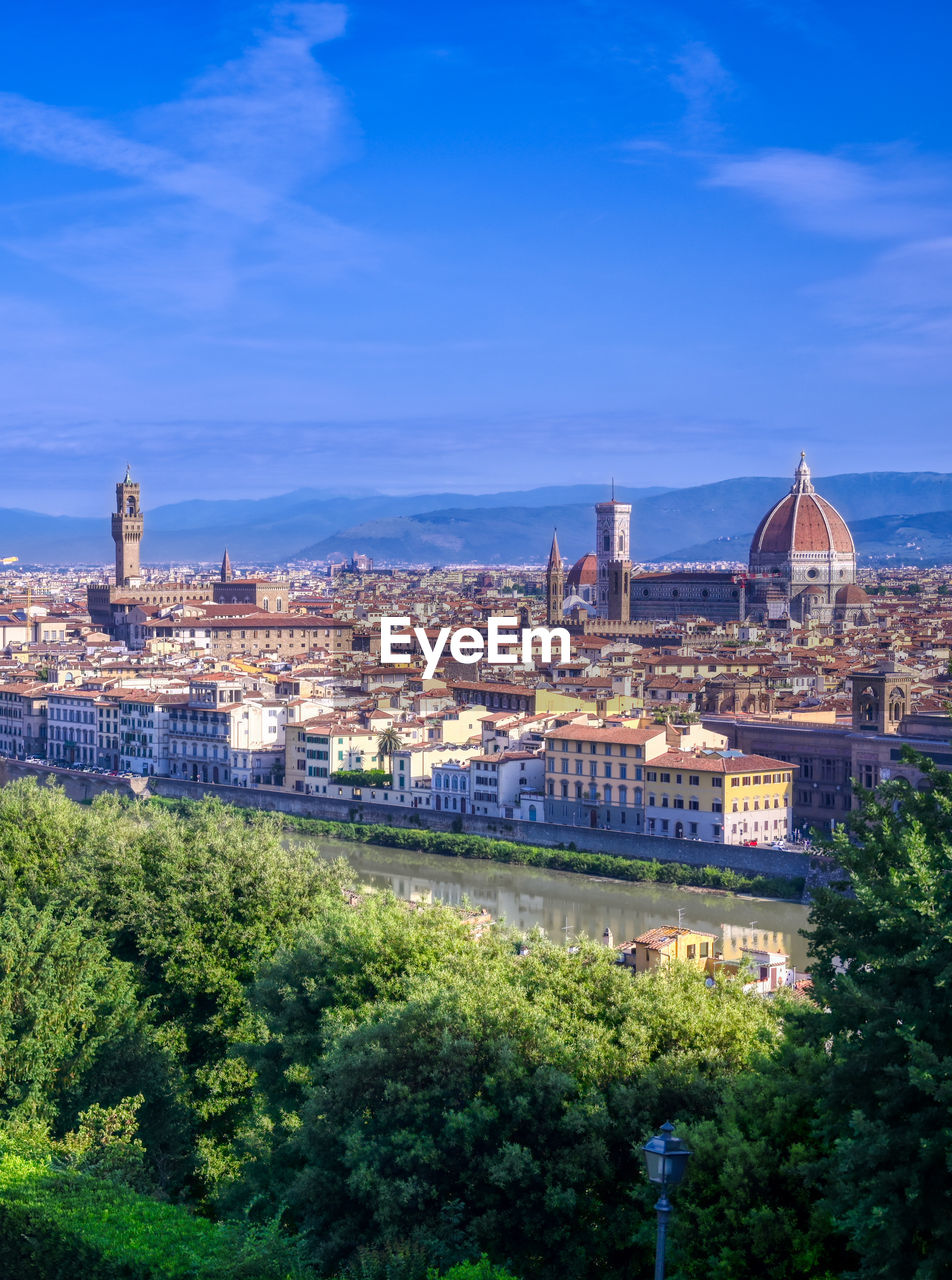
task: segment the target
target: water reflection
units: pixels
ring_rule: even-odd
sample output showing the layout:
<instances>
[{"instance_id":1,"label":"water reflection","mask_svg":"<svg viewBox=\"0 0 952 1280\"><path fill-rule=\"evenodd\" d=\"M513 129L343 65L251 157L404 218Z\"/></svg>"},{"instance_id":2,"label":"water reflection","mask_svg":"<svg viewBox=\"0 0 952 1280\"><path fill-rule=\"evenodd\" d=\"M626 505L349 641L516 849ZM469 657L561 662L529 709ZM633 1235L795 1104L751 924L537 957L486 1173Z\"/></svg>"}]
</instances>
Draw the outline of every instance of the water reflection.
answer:
<instances>
[{"instance_id":1,"label":"water reflection","mask_svg":"<svg viewBox=\"0 0 952 1280\"><path fill-rule=\"evenodd\" d=\"M570 942L582 933L600 939L607 925L618 944L656 925L678 923L717 935L725 958L736 958L745 946L787 953L797 968L807 968L806 942L797 931L806 926L807 910L798 904L681 889L671 886L620 883L538 868L517 867L303 836L294 839L315 848L324 858L344 858L354 869L356 886L391 889L398 897L422 902L437 901L459 906L465 901L487 908L495 918L525 929L541 926L549 937Z\"/></svg>"}]
</instances>

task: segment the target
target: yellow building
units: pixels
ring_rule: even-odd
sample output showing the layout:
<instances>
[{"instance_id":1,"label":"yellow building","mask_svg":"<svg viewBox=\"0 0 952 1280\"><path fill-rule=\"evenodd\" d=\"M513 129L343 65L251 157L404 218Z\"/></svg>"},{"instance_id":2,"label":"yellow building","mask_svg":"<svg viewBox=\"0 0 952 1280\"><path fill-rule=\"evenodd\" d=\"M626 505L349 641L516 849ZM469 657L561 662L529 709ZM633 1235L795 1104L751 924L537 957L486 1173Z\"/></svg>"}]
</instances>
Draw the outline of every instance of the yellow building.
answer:
<instances>
[{"instance_id":1,"label":"yellow building","mask_svg":"<svg viewBox=\"0 0 952 1280\"><path fill-rule=\"evenodd\" d=\"M794 765L781 760L727 750L675 751L656 756L645 769L645 833L670 838L693 838L725 844L768 843L789 839L791 832Z\"/></svg>"},{"instance_id":2,"label":"yellow building","mask_svg":"<svg viewBox=\"0 0 952 1280\"><path fill-rule=\"evenodd\" d=\"M672 925L667 925L651 929L618 948L621 963L642 973L673 961L684 962L709 971L713 968L717 935Z\"/></svg>"}]
</instances>

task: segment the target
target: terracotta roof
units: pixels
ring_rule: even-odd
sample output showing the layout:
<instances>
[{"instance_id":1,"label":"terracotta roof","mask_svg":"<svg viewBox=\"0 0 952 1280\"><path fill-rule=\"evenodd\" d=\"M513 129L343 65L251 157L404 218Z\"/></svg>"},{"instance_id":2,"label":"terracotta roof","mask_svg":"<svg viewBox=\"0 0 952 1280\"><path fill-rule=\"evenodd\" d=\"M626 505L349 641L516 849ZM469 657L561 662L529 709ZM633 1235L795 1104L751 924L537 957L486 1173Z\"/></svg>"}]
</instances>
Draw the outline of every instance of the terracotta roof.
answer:
<instances>
[{"instance_id":1,"label":"terracotta roof","mask_svg":"<svg viewBox=\"0 0 952 1280\"><path fill-rule=\"evenodd\" d=\"M653 726L645 729L592 727L581 725L573 725L557 729L546 734L546 740L568 740L642 745L660 735L664 735L664 726Z\"/></svg>"}]
</instances>

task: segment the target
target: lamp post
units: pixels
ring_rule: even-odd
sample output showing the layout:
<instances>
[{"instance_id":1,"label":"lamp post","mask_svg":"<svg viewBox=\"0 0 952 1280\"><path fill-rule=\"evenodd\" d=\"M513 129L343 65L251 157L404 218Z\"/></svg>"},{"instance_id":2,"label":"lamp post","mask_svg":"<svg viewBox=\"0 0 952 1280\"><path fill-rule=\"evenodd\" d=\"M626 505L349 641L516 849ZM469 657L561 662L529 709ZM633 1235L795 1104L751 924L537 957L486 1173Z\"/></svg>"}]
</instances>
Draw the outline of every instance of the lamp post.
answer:
<instances>
[{"instance_id":1,"label":"lamp post","mask_svg":"<svg viewBox=\"0 0 952 1280\"><path fill-rule=\"evenodd\" d=\"M642 1147L649 1180L660 1185L661 1193L655 1207L658 1219L657 1228L655 1272L654 1280L664 1280L667 1229L672 1207L667 1197L667 1188L676 1186L683 1178L692 1153L683 1141L674 1136L673 1124L666 1122L657 1135Z\"/></svg>"}]
</instances>

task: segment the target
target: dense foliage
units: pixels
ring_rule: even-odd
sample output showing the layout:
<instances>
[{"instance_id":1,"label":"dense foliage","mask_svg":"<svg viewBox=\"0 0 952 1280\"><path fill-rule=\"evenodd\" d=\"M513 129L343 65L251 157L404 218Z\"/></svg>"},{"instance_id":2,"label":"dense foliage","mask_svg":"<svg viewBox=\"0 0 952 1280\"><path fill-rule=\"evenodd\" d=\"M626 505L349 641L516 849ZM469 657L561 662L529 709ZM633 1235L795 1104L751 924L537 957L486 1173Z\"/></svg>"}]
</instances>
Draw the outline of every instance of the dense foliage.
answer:
<instances>
[{"instance_id":1,"label":"dense foliage","mask_svg":"<svg viewBox=\"0 0 952 1280\"><path fill-rule=\"evenodd\" d=\"M854 834L836 837L845 886L818 891L811 918L817 1003L787 995L768 1002L745 993L741 982L674 965L635 978L593 941L571 949L494 927L476 937L457 911L344 892L350 875L285 841L283 819L203 804L133 803L106 796L85 807L27 780L0 790L0 1273L27 1276L333 1276L349 1280L509 1280L500 1267L525 1280L624 1279L651 1271L655 1194L643 1176L638 1148L663 1120L672 1119L695 1151L688 1180L678 1191L669 1272L676 1280L838 1280L906 1275L922 1280L951 1275L952 1013L944 997L952 969L952 778L924 763L926 787L891 783L859 813ZM442 834L463 856L598 858ZM414 849L430 832L379 829Z\"/></svg>"},{"instance_id":2,"label":"dense foliage","mask_svg":"<svg viewBox=\"0 0 952 1280\"><path fill-rule=\"evenodd\" d=\"M340 784L358 787L390 788L393 784L392 773L381 769L354 769L350 770L340 770L330 775L330 781Z\"/></svg>"}]
</instances>

